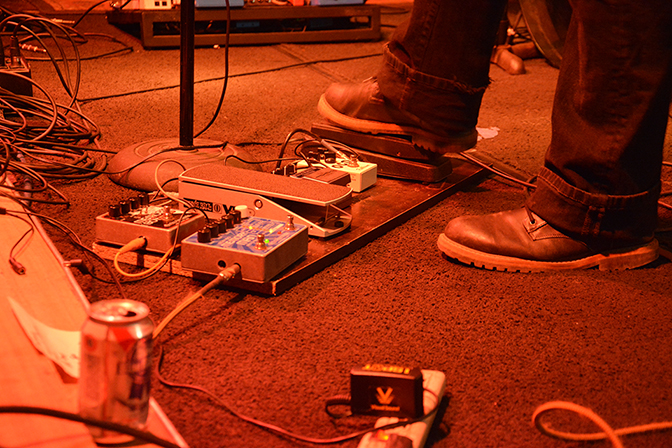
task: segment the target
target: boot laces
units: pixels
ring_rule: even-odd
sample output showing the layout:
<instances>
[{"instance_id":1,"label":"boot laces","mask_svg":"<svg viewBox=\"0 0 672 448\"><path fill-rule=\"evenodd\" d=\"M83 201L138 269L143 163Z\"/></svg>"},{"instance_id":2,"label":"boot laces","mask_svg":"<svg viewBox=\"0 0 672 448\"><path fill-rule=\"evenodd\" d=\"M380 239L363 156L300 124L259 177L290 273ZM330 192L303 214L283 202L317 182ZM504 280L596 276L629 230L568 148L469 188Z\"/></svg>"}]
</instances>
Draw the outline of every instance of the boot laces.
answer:
<instances>
[{"instance_id":1,"label":"boot laces","mask_svg":"<svg viewBox=\"0 0 672 448\"><path fill-rule=\"evenodd\" d=\"M527 206L526 204L524 207L524 208L528 216L529 221L531 225L532 225L536 224L536 220L533 213L532 212Z\"/></svg>"}]
</instances>

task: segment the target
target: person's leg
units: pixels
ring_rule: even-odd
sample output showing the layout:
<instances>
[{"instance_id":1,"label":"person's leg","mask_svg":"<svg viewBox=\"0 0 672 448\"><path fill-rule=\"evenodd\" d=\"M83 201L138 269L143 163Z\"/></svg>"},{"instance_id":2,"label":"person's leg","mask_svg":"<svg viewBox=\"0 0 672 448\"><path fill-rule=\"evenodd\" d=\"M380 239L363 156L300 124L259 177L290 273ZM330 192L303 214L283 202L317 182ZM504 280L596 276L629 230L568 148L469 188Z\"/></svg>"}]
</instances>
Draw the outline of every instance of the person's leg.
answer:
<instances>
[{"instance_id":1,"label":"person's leg","mask_svg":"<svg viewBox=\"0 0 672 448\"><path fill-rule=\"evenodd\" d=\"M668 118L672 85L672 4L669 0L625 1L608 2L582 1L573 5L574 27L569 33L554 102L552 121L553 130L551 143L546 155L545 165L540 174L537 189L528 202L529 208L556 227L572 234L614 242L618 244L652 236L656 225L663 145Z\"/></svg>"},{"instance_id":2,"label":"person's leg","mask_svg":"<svg viewBox=\"0 0 672 448\"><path fill-rule=\"evenodd\" d=\"M414 4L410 20L397 29L392 39L384 48L383 62L375 77L360 84L338 84L330 87L320 101L318 109L323 116L339 125L356 131L373 133L410 134L418 145L434 150L440 150L453 145L466 149L476 143L475 128L482 97L489 81L490 58L495 42L498 26L503 16L506 0L474 0L469 2L449 0L417 0Z\"/></svg>"},{"instance_id":3,"label":"person's leg","mask_svg":"<svg viewBox=\"0 0 672 448\"><path fill-rule=\"evenodd\" d=\"M598 264L605 268L630 268L642 265L657 257L657 245L653 239L657 216L662 151L672 89L672 2L664 0L642 2L638 0L609 1L575 1L554 103L552 140L534 192L526 203L526 209L478 217L462 217L451 222L439 239L439 247L448 255L465 262L490 268L531 270L587 267Z\"/></svg>"}]
</instances>

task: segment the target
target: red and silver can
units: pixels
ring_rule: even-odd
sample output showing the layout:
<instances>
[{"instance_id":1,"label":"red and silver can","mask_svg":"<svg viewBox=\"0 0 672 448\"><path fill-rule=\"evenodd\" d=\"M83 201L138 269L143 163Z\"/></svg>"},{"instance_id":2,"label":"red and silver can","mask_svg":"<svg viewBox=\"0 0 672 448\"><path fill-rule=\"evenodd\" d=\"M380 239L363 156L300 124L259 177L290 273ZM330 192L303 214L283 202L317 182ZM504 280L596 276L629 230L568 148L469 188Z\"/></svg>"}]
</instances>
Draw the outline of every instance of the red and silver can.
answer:
<instances>
[{"instance_id":1,"label":"red and silver can","mask_svg":"<svg viewBox=\"0 0 672 448\"><path fill-rule=\"evenodd\" d=\"M152 337L154 325L149 316L149 308L140 301L122 300L103 300L90 305L88 318L81 329L81 345L79 391L79 411L81 416L120 424L137 429L144 428L148 417L150 392ZM117 442L128 437L115 432L89 426L93 438Z\"/></svg>"}]
</instances>

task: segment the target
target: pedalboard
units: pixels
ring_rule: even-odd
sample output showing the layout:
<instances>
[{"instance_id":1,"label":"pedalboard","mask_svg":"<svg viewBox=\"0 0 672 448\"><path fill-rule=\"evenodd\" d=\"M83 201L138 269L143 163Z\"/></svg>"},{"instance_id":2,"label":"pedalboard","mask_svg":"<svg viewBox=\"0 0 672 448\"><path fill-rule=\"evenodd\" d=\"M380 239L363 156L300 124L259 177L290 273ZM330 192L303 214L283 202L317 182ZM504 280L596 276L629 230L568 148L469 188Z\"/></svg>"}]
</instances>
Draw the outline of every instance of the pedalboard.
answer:
<instances>
[{"instance_id":1,"label":"pedalboard","mask_svg":"<svg viewBox=\"0 0 672 448\"><path fill-rule=\"evenodd\" d=\"M222 269L237 263L240 267L243 280L260 283L267 282L308 253L308 226L294 223L290 215L286 221L282 221L257 217L250 217L233 223L225 217L202 228L182 241L181 252L181 265L183 269L203 274L217 275Z\"/></svg>"},{"instance_id":2,"label":"pedalboard","mask_svg":"<svg viewBox=\"0 0 672 448\"><path fill-rule=\"evenodd\" d=\"M174 201L165 201L155 204L149 204L149 197L144 193L109 206L108 212L96 217L96 242L122 246L139 237L144 237L147 243L144 249L148 251L165 253L171 249L173 245L205 225L206 219L202 213L179 210L178 204Z\"/></svg>"}]
</instances>

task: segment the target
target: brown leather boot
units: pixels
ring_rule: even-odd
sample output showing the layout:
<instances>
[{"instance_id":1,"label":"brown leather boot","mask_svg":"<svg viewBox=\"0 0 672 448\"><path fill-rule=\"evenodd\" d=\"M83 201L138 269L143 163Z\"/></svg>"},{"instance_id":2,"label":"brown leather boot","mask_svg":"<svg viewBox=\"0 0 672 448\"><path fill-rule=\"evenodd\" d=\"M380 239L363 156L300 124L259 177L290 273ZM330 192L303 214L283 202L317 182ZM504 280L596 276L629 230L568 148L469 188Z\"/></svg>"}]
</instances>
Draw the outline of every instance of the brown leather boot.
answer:
<instances>
[{"instance_id":1,"label":"brown leather boot","mask_svg":"<svg viewBox=\"0 0 672 448\"><path fill-rule=\"evenodd\" d=\"M375 78L370 78L359 84L334 84L330 86L320 99L318 105L318 111L323 117L341 127L358 132L373 134L404 135L409 136L414 144L422 148L439 153L460 152L473 147L476 143L478 135L475 128L465 132L447 134L434 129L412 114L398 109L385 99L380 92Z\"/></svg>"},{"instance_id":2,"label":"brown leather boot","mask_svg":"<svg viewBox=\"0 0 672 448\"><path fill-rule=\"evenodd\" d=\"M601 270L616 270L637 268L658 259L658 242L652 238L636 243L631 246L606 250L595 250L583 242L565 235L552 227L540 217L525 208L516 210L480 216L468 216L456 218L449 222L443 233L438 237L438 247L446 255L463 263L477 267L494 270L527 272L592 268L597 266Z\"/></svg>"}]
</instances>

